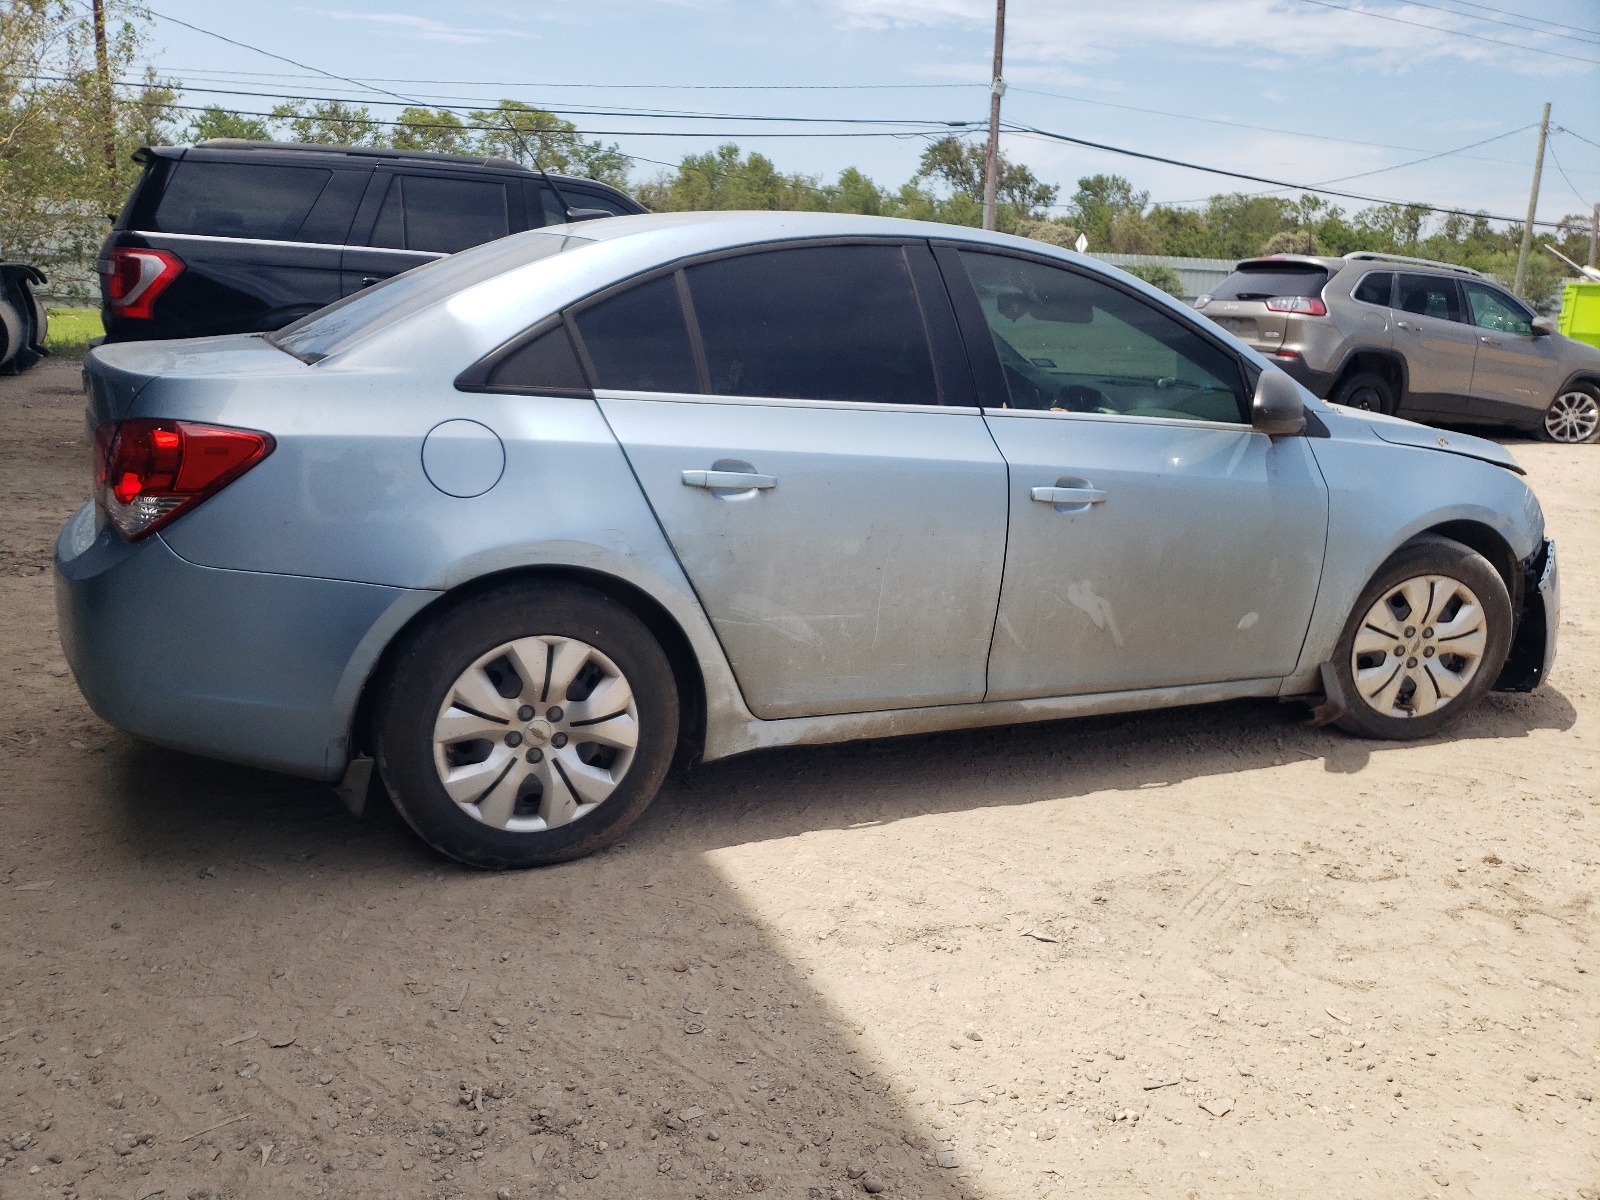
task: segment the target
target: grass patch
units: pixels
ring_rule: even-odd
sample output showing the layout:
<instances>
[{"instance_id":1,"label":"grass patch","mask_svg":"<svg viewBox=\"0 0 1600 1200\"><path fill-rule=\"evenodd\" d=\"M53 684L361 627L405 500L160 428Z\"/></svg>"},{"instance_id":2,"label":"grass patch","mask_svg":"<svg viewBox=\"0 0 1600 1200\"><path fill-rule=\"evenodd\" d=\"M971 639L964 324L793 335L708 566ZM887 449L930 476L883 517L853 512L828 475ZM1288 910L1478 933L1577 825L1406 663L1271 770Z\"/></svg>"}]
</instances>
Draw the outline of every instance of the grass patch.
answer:
<instances>
[{"instance_id":1,"label":"grass patch","mask_svg":"<svg viewBox=\"0 0 1600 1200\"><path fill-rule=\"evenodd\" d=\"M89 350L91 341L105 335L99 310L90 308L47 308L48 327L45 344L52 354L67 357L82 357Z\"/></svg>"}]
</instances>

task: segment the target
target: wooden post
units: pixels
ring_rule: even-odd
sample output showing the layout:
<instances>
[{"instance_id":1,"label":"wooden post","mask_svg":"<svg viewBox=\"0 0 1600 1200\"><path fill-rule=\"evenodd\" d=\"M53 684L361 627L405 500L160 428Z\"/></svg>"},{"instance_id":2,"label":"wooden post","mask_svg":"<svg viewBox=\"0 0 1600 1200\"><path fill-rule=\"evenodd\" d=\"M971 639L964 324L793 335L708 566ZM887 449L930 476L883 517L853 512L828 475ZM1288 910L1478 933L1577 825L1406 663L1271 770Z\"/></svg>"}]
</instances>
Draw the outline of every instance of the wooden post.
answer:
<instances>
[{"instance_id":1,"label":"wooden post","mask_svg":"<svg viewBox=\"0 0 1600 1200\"><path fill-rule=\"evenodd\" d=\"M996 20L989 123L989 136L985 162L982 227L987 230L996 229L996 222L999 122L1002 97L1005 89L1002 73L1005 17L1005 0L996 0Z\"/></svg>"}]
</instances>

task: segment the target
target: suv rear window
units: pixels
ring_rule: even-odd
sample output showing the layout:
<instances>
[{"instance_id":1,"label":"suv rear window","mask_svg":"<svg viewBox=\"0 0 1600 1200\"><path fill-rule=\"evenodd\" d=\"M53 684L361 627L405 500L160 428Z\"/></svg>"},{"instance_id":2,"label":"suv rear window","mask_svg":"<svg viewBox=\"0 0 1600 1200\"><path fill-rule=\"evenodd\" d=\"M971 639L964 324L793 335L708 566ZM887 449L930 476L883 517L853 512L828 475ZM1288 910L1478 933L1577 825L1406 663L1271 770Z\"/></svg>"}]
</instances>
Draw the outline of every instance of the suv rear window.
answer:
<instances>
[{"instance_id":1,"label":"suv rear window","mask_svg":"<svg viewBox=\"0 0 1600 1200\"><path fill-rule=\"evenodd\" d=\"M1326 268L1311 264L1273 263L1245 263L1238 266L1235 271L1214 288L1210 294L1216 300L1260 300L1281 296L1318 297L1330 275Z\"/></svg>"},{"instance_id":2,"label":"suv rear window","mask_svg":"<svg viewBox=\"0 0 1600 1200\"><path fill-rule=\"evenodd\" d=\"M292 241L331 177L333 171L319 168L184 160L175 164L154 216L154 232Z\"/></svg>"}]
</instances>

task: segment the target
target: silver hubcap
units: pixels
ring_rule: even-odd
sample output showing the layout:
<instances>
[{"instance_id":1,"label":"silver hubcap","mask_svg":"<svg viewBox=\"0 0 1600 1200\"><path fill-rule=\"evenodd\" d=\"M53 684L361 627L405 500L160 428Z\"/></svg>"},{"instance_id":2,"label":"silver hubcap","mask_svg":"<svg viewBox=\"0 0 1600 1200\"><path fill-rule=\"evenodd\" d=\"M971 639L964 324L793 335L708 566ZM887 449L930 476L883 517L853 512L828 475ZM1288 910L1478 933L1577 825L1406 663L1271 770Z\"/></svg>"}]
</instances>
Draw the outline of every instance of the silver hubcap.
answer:
<instances>
[{"instance_id":1,"label":"silver hubcap","mask_svg":"<svg viewBox=\"0 0 1600 1200\"><path fill-rule=\"evenodd\" d=\"M1554 441L1567 443L1579 443L1589 440L1600 426L1600 404L1589 394L1580 390L1559 395L1546 412L1544 419L1545 430Z\"/></svg>"},{"instance_id":2,"label":"silver hubcap","mask_svg":"<svg viewBox=\"0 0 1600 1200\"><path fill-rule=\"evenodd\" d=\"M1393 587L1369 609L1354 642L1351 667L1357 690L1365 703L1380 715L1397 718L1423 717L1446 707L1467 687L1480 668L1487 643L1487 620L1477 597L1464 583L1445 576L1431 575L1409 579Z\"/></svg>"},{"instance_id":3,"label":"silver hubcap","mask_svg":"<svg viewBox=\"0 0 1600 1200\"><path fill-rule=\"evenodd\" d=\"M613 793L632 763L638 739L638 714L631 686L616 665L597 649L576 639L543 634L511 641L480 657L459 676L441 706L433 732L435 766L445 790L464 812L487 825L513 832L538 832L565 825L590 813Z\"/></svg>"}]
</instances>

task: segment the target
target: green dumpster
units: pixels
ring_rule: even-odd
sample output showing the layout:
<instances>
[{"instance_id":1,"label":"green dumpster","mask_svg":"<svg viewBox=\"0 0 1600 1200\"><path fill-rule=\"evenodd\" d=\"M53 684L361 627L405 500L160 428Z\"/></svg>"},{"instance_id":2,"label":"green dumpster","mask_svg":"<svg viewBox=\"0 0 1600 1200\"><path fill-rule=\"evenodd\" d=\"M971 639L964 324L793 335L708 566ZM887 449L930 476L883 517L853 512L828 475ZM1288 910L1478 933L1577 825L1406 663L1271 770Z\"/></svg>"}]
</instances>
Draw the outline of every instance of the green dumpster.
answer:
<instances>
[{"instance_id":1,"label":"green dumpster","mask_svg":"<svg viewBox=\"0 0 1600 1200\"><path fill-rule=\"evenodd\" d=\"M1562 307L1558 321L1559 332L1566 336L1600 348L1600 282L1569 282L1564 286Z\"/></svg>"}]
</instances>

